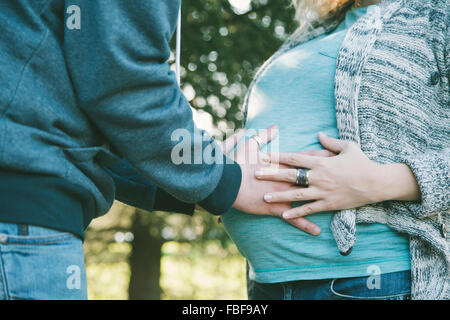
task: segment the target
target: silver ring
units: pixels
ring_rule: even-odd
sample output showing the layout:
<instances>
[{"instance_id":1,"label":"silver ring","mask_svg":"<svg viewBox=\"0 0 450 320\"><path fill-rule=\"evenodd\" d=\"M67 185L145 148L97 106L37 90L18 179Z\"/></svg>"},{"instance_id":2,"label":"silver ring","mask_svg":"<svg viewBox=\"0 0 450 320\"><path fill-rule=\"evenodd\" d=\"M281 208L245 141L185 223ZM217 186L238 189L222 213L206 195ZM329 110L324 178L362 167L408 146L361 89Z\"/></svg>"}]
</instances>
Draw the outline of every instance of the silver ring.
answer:
<instances>
[{"instance_id":1,"label":"silver ring","mask_svg":"<svg viewBox=\"0 0 450 320\"><path fill-rule=\"evenodd\" d=\"M308 187L309 185L309 170L304 168L297 168L296 181L294 185L302 187Z\"/></svg>"},{"instance_id":2,"label":"silver ring","mask_svg":"<svg viewBox=\"0 0 450 320\"><path fill-rule=\"evenodd\" d=\"M254 135L250 137L250 139L254 139L258 144L259 148L260 148L264 145L264 141L257 135Z\"/></svg>"}]
</instances>

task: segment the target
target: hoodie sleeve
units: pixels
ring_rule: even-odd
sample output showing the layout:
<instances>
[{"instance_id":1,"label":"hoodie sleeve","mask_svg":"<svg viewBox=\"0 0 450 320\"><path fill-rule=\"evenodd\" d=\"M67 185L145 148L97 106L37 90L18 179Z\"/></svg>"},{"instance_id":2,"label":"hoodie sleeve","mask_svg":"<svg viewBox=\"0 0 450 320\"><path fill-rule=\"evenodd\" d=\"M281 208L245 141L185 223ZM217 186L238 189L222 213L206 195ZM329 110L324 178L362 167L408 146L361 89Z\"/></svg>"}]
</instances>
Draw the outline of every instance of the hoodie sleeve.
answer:
<instances>
[{"instance_id":1,"label":"hoodie sleeve","mask_svg":"<svg viewBox=\"0 0 450 320\"><path fill-rule=\"evenodd\" d=\"M115 198L124 203L135 207L149 211L153 211L157 210L192 215L196 205L183 202L175 198L146 179L136 170L131 165L127 160L123 159L106 168L105 169L113 179L116 187L116 193Z\"/></svg>"},{"instance_id":2,"label":"hoodie sleeve","mask_svg":"<svg viewBox=\"0 0 450 320\"><path fill-rule=\"evenodd\" d=\"M66 8L74 4L80 8L81 22L79 29L65 27L64 38L64 52L79 106L118 153L125 158L149 181L179 200L189 203L200 203L203 208L215 214L222 214L230 208L236 199L241 184L241 173L240 166L224 156L211 137L197 129L193 121L190 107L179 88L174 75L167 62L170 55L169 42L175 29L180 1L140 0L129 1L117 0L66 0ZM190 139L184 141L183 154L189 161L174 163L172 153L179 143L180 131ZM197 155L208 149L216 150L215 158L220 161L198 161Z\"/></svg>"}]
</instances>

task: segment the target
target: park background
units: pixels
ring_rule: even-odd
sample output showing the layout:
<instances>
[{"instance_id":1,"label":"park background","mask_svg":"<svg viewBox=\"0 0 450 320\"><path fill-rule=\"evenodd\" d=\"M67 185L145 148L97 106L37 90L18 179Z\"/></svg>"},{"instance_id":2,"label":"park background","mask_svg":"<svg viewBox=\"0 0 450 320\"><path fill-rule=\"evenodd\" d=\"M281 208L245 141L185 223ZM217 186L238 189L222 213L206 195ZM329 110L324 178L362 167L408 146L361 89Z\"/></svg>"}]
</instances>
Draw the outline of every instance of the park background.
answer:
<instances>
[{"instance_id":1,"label":"park background","mask_svg":"<svg viewBox=\"0 0 450 320\"><path fill-rule=\"evenodd\" d=\"M116 202L108 214L95 220L87 231L85 245L89 299L246 299L245 260L239 253L237 249L215 217L209 214L197 212L193 217L165 212L147 212ZM290 33L295 30L294 13L290 0L183 0L182 14L181 87L192 107L196 124L220 140L226 130L242 127L243 114L242 109L243 98L252 79L259 66L276 51ZM174 69L174 54L169 61ZM172 41L173 50L176 44Z\"/></svg>"}]
</instances>

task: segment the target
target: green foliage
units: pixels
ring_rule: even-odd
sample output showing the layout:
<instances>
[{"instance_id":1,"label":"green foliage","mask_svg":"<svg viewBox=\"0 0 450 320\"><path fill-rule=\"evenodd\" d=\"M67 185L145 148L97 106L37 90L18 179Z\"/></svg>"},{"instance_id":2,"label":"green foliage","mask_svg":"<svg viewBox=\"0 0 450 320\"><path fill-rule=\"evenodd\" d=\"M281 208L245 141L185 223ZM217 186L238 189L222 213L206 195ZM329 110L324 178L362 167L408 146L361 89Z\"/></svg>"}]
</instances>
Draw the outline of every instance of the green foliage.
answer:
<instances>
[{"instance_id":1,"label":"green foliage","mask_svg":"<svg viewBox=\"0 0 450 320\"><path fill-rule=\"evenodd\" d=\"M289 0L255 0L251 2L251 10L241 15L237 15L227 0L183 0L182 15L182 49L181 53L182 77L182 88L188 88L195 90L195 97L191 101L191 105L196 109L200 109L212 115L215 124L224 132L225 127L232 128L241 126L243 115L241 108L246 91L258 67L277 50L288 35L295 30L296 25L293 18L294 12Z\"/></svg>"}]
</instances>

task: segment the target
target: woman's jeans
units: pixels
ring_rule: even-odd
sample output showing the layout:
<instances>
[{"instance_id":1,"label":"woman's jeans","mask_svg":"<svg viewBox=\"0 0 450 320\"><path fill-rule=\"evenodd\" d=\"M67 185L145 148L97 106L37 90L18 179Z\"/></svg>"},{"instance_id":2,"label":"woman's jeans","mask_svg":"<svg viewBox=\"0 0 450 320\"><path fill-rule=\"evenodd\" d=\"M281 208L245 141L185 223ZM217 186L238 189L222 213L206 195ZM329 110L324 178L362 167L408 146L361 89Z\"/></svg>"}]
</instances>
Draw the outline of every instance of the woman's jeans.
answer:
<instances>
[{"instance_id":1,"label":"woman's jeans","mask_svg":"<svg viewBox=\"0 0 450 320\"><path fill-rule=\"evenodd\" d=\"M375 278L377 276L336 279L314 280L307 280L270 284L258 283L248 279L248 295L250 300L409 300L411 291L410 271L403 271L392 273L382 274Z\"/></svg>"},{"instance_id":2,"label":"woman's jeans","mask_svg":"<svg viewBox=\"0 0 450 320\"><path fill-rule=\"evenodd\" d=\"M41 299L45 300L68 299L87 300L87 289L83 247L81 240L72 234L35 226L4 223L0 223L0 300L11 299Z\"/></svg>"}]
</instances>

